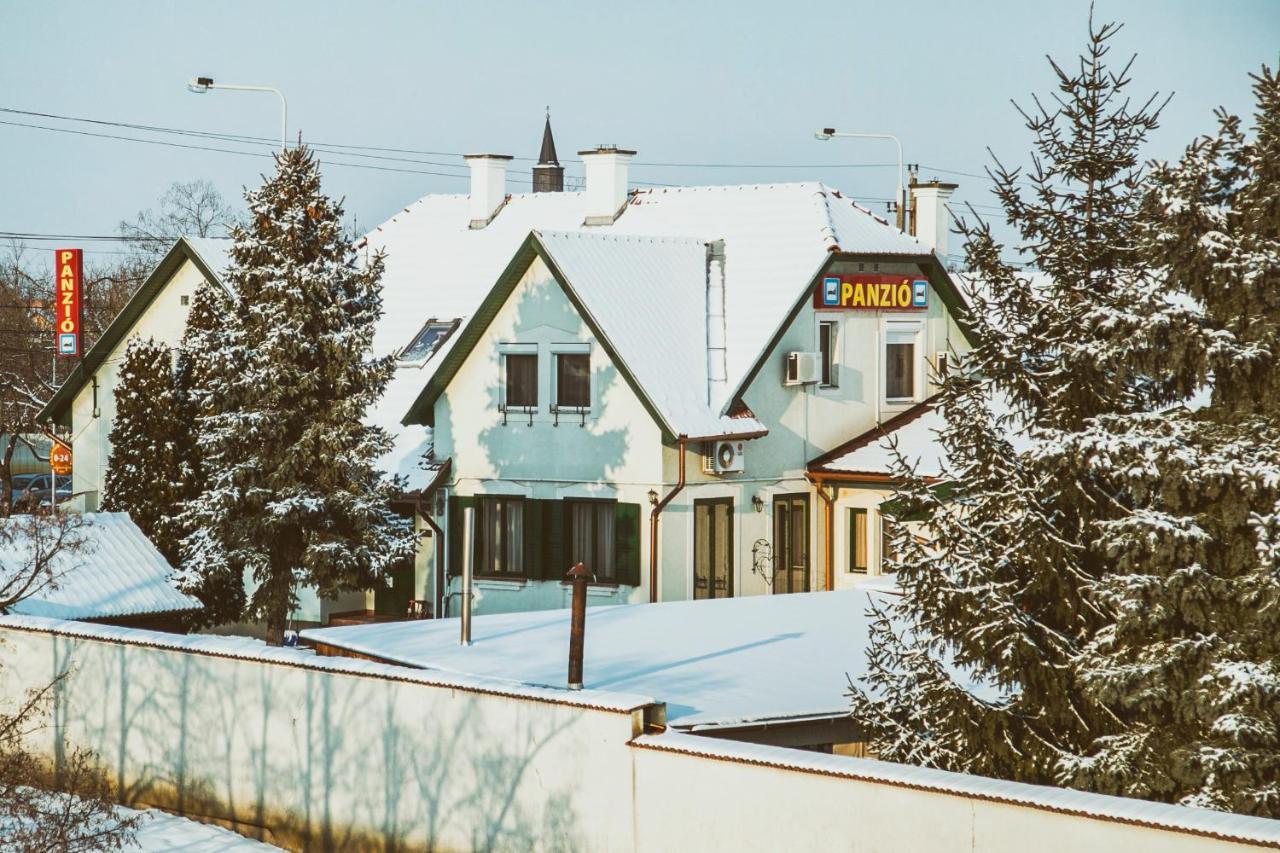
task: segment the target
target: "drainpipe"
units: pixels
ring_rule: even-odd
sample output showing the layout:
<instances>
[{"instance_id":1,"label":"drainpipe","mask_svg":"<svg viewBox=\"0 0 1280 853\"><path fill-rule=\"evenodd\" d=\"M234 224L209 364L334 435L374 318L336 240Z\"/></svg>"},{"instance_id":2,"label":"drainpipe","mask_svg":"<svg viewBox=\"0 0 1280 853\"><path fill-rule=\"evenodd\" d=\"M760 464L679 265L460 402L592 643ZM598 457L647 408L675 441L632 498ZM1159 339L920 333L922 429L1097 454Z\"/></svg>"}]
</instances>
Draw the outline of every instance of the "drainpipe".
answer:
<instances>
[{"instance_id":1,"label":"drainpipe","mask_svg":"<svg viewBox=\"0 0 1280 853\"><path fill-rule=\"evenodd\" d=\"M659 515L669 502L684 488L686 479L686 454L687 436L680 435L678 439L678 451L679 455L678 470L678 479L673 489L658 502L651 511L650 524L650 550L649 569L650 603L658 602L657 591L658 567L658 531Z\"/></svg>"},{"instance_id":2,"label":"drainpipe","mask_svg":"<svg viewBox=\"0 0 1280 853\"><path fill-rule=\"evenodd\" d=\"M462 569L462 582L460 622L460 645L469 646L471 642L473 551L471 545L472 541L474 508L468 507L463 510Z\"/></svg>"},{"instance_id":3,"label":"drainpipe","mask_svg":"<svg viewBox=\"0 0 1280 853\"><path fill-rule=\"evenodd\" d=\"M834 589L834 527L835 497L839 486L832 484L832 493L829 497L824 490L821 478L813 474L807 473L806 477L815 487L817 493L825 505L824 521L823 525L825 585L826 590L830 591Z\"/></svg>"},{"instance_id":4,"label":"drainpipe","mask_svg":"<svg viewBox=\"0 0 1280 853\"><path fill-rule=\"evenodd\" d=\"M444 534L442 530L430 515L430 506L424 514L419 501L419 514L431 529L435 544L435 573L433 610L432 615L434 619L443 617L444 586L444 569L443 562Z\"/></svg>"}]
</instances>

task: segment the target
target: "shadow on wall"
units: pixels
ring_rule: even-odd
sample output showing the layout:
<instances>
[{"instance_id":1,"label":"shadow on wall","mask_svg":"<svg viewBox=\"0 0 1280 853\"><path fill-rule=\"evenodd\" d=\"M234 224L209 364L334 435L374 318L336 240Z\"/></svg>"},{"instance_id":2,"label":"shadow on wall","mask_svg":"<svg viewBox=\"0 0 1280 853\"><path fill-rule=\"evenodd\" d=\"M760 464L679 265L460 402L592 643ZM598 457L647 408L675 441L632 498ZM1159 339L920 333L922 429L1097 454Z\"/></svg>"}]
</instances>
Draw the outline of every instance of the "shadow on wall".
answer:
<instances>
[{"instance_id":1,"label":"shadow on wall","mask_svg":"<svg viewBox=\"0 0 1280 853\"><path fill-rule=\"evenodd\" d=\"M429 850L465 847L478 850L585 849L567 787L557 791L544 773L529 773L532 762L546 749L565 749L557 740L579 720L575 713L509 714L510 725L496 725L493 699L456 691L439 691L439 701L424 709L422 686L166 651L53 637L52 672L74 670L55 696L52 755L59 766L72 746L94 749L115 782L121 802L134 807L154 806L221 823L260 840L306 850Z\"/></svg>"}]
</instances>

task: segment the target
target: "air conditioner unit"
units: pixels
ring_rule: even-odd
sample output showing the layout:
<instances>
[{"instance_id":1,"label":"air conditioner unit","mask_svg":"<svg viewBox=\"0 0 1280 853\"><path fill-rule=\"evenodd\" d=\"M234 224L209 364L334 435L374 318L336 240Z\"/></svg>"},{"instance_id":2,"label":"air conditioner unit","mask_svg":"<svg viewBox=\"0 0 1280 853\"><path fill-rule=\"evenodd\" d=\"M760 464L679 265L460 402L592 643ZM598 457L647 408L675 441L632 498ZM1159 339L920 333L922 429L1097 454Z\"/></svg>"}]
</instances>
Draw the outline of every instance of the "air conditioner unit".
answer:
<instances>
[{"instance_id":1,"label":"air conditioner unit","mask_svg":"<svg viewBox=\"0 0 1280 853\"><path fill-rule=\"evenodd\" d=\"M745 471L745 442L740 440L724 440L720 441L708 442L704 445L704 453L703 468L705 473L714 474L741 473Z\"/></svg>"},{"instance_id":2,"label":"air conditioner unit","mask_svg":"<svg viewBox=\"0 0 1280 853\"><path fill-rule=\"evenodd\" d=\"M784 381L784 385L796 385L816 383L821 379L821 353L811 352L787 352L786 370Z\"/></svg>"}]
</instances>

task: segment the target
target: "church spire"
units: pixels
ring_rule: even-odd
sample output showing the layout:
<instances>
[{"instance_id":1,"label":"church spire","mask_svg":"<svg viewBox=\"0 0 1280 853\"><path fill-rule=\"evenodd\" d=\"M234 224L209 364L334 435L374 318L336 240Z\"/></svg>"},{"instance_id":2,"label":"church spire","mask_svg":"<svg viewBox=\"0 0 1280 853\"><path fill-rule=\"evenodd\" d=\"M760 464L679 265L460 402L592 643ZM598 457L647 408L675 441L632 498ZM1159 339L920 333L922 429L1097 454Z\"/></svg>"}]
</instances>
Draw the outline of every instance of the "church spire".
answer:
<instances>
[{"instance_id":1,"label":"church spire","mask_svg":"<svg viewBox=\"0 0 1280 853\"><path fill-rule=\"evenodd\" d=\"M556 153L553 135L550 123L549 105L547 109L539 160L533 168L533 189L534 193L543 192L563 192L564 167L560 165Z\"/></svg>"}]
</instances>

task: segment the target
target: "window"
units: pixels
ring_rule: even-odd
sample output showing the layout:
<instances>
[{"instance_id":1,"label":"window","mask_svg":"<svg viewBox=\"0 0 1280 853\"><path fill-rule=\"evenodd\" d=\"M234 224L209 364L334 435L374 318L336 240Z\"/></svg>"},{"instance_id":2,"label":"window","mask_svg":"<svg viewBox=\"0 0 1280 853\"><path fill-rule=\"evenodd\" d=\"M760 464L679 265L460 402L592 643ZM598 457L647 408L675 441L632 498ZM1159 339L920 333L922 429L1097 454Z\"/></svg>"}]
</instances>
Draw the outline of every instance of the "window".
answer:
<instances>
[{"instance_id":1,"label":"window","mask_svg":"<svg viewBox=\"0 0 1280 853\"><path fill-rule=\"evenodd\" d=\"M412 362L424 361L431 356L459 325L459 320L441 321L431 318L424 326L399 356L400 360Z\"/></svg>"},{"instance_id":2,"label":"window","mask_svg":"<svg viewBox=\"0 0 1280 853\"><path fill-rule=\"evenodd\" d=\"M515 497L480 497L476 512L475 557L476 561L474 570L477 575L499 576L506 575L520 575L524 573L523 558L524 528L523 499Z\"/></svg>"},{"instance_id":3,"label":"window","mask_svg":"<svg viewBox=\"0 0 1280 853\"><path fill-rule=\"evenodd\" d=\"M180 306L189 306L190 296L186 294L180 295Z\"/></svg>"},{"instance_id":4,"label":"window","mask_svg":"<svg viewBox=\"0 0 1280 853\"><path fill-rule=\"evenodd\" d=\"M884 358L885 368L885 398L890 401L909 401L915 399L916 389L918 324L890 324L886 325Z\"/></svg>"},{"instance_id":5,"label":"window","mask_svg":"<svg viewBox=\"0 0 1280 853\"><path fill-rule=\"evenodd\" d=\"M868 565L867 558L867 510L862 508L850 508L849 513L848 538L847 542L848 554L848 572L866 574Z\"/></svg>"},{"instance_id":6,"label":"window","mask_svg":"<svg viewBox=\"0 0 1280 853\"><path fill-rule=\"evenodd\" d=\"M618 576L615 555L615 501L568 500L565 505L568 530L569 564L583 563L600 581L615 582Z\"/></svg>"},{"instance_id":7,"label":"window","mask_svg":"<svg viewBox=\"0 0 1280 853\"><path fill-rule=\"evenodd\" d=\"M505 353L503 359L505 376L504 387L504 406L508 409L534 409L538 406L537 353Z\"/></svg>"},{"instance_id":8,"label":"window","mask_svg":"<svg viewBox=\"0 0 1280 853\"><path fill-rule=\"evenodd\" d=\"M567 353L557 353L555 357L556 361L556 405L558 409L588 409L591 405L590 382L590 358L589 354Z\"/></svg>"},{"instance_id":9,"label":"window","mask_svg":"<svg viewBox=\"0 0 1280 853\"><path fill-rule=\"evenodd\" d=\"M837 321L821 321L818 328L819 336L819 348L822 360L821 371L821 385L827 387L833 387L838 385Z\"/></svg>"}]
</instances>

